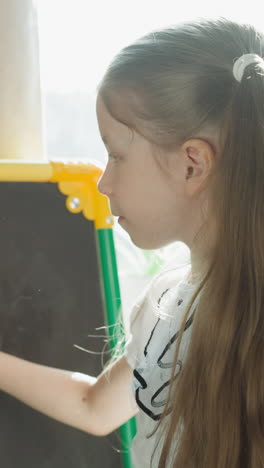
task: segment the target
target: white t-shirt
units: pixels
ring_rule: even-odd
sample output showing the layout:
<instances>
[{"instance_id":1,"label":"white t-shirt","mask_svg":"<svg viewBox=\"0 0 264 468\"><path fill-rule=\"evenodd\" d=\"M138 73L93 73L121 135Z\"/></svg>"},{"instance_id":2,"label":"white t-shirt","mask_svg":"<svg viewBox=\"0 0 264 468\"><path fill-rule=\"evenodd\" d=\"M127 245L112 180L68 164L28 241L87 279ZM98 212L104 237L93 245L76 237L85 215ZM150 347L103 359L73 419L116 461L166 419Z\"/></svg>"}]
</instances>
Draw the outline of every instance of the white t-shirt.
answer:
<instances>
[{"instance_id":1,"label":"white t-shirt","mask_svg":"<svg viewBox=\"0 0 264 468\"><path fill-rule=\"evenodd\" d=\"M190 269L184 269L182 277L176 281L172 279L169 284L167 278L152 290L152 282L141 295L131 312L130 325L130 336L125 348L125 356L134 373L132 384L132 389L136 404L140 411L136 417L137 423L137 433L133 440L131 452L133 464L133 468L150 468L151 456L158 440L159 430L148 440L147 436L156 426L165 404L169 381L171 377L171 369L176 347L178 333L185 310L197 286L186 282ZM176 375L180 372L186 357L192 327L193 315L199 296L198 295L188 316L181 343L178 363L176 369ZM158 446L153 459L152 467L157 468L162 446L162 441ZM164 316L164 312L170 316Z\"/></svg>"}]
</instances>

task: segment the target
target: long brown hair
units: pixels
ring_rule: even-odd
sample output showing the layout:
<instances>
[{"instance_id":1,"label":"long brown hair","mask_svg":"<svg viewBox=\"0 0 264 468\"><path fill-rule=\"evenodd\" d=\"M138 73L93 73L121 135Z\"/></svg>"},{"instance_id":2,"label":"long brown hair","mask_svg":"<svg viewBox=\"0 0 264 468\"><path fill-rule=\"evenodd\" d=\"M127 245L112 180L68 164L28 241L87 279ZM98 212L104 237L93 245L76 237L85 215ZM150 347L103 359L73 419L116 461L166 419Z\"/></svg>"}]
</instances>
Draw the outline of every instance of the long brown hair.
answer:
<instances>
[{"instance_id":1,"label":"long brown hair","mask_svg":"<svg viewBox=\"0 0 264 468\"><path fill-rule=\"evenodd\" d=\"M159 468L167 466L170 457L175 468L264 468L264 190L264 77L260 67L254 63L246 68L241 83L235 79L232 72L235 59L246 53L253 53L263 56L264 35L251 25L237 23L225 18L199 19L151 32L120 51L110 64L98 88L100 94L113 117L134 129L154 144L165 149L178 147L186 140L209 128L215 130L221 138L221 154L210 180L209 214L215 218L217 224L216 237L209 268L200 287L200 296L193 323L192 336L186 361L174 387L171 383L161 425L170 405L169 424L164 425L165 440L159 463ZM176 367L180 344L188 309L181 326L175 355L173 373ZM174 447L175 434L181 427L181 435L178 446ZM210 221L209 215L204 225L204 233Z\"/></svg>"}]
</instances>

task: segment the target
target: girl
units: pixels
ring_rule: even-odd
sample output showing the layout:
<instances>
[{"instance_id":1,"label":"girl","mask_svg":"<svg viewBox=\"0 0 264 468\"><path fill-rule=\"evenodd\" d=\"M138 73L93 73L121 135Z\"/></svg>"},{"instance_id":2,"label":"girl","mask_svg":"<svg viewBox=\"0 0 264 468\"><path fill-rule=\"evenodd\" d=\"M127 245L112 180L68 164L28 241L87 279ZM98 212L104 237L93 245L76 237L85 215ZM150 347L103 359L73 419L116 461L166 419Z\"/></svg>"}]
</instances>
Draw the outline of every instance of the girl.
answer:
<instances>
[{"instance_id":1,"label":"girl","mask_svg":"<svg viewBox=\"0 0 264 468\"><path fill-rule=\"evenodd\" d=\"M262 377L264 365L264 130L264 63L263 59L264 35L252 26L221 18L212 20L201 19L153 31L122 50L111 62L98 88L97 111L99 130L109 152L109 161L97 188L110 199L112 211L137 246L146 249L156 249L175 241L183 241L191 250L191 268L184 268L180 277L177 271L168 272L152 282L136 303L131 316L130 336L123 355L110 365L96 378L34 364L4 353L0 354L0 388L51 417L90 433L102 436L111 432L134 415L138 415L138 431L133 443L134 467L221 468L264 468L264 381Z\"/></svg>"}]
</instances>

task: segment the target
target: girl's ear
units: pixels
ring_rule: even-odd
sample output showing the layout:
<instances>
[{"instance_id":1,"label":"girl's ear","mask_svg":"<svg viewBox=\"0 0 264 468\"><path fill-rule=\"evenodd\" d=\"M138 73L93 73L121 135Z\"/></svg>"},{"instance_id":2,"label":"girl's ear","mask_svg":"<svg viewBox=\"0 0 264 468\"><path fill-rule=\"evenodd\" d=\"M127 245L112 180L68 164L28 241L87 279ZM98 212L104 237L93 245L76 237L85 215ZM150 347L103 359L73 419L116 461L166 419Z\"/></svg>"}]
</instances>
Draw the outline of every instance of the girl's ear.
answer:
<instances>
[{"instance_id":1,"label":"girl's ear","mask_svg":"<svg viewBox=\"0 0 264 468\"><path fill-rule=\"evenodd\" d=\"M205 187L205 182L212 169L214 165L215 159L215 151L211 144L205 140L196 138L197 139L191 139L187 141L181 146L180 151L181 152L185 162L185 170L186 192L187 195L192 196L202 191Z\"/></svg>"}]
</instances>

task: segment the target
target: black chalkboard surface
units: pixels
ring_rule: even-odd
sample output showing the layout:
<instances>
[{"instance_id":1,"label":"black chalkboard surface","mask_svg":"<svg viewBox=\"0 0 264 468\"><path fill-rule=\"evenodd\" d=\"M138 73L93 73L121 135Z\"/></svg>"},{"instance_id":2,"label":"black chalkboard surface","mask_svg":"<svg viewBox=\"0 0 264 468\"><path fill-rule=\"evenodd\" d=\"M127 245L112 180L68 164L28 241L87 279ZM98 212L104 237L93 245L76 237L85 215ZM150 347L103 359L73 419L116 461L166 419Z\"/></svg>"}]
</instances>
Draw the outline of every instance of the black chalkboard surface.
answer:
<instances>
[{"instance_id":1,"label":"black chalkboard surface","mask_svg":"<svg viewBox=\"0 0 264 468\"><path fill-rule=\"evenodd\" d=\"M102 371L101 356L82 351L73 345L101 353L105 344L103 338L88 337L88 335L102 335L102 331L95 331L96 327L104 326L103 310L93 222L87 221L82 215L69 213L65 206L65 197L58 190L56 184L48 183L17 183L1 182L0 187L0 345L3 351L42 364L96 376ZM118 431L104 438L87 434L48 418L4 393L0 391L0 443L1 467L8 468L116 468L121 467L119 435ZM109 353L104 356L104 363L109 357Z\"/></svg>"}]
</instances>

